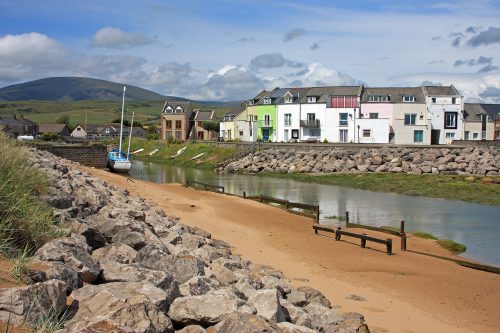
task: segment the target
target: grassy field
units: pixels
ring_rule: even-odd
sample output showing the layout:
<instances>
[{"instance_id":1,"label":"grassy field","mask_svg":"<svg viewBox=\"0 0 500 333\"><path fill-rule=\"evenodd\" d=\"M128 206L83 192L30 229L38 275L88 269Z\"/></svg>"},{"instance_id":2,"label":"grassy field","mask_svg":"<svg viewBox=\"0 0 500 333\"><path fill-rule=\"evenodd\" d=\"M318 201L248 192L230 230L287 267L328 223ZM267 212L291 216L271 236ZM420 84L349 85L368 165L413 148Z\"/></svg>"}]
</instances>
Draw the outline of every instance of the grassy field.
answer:
<instances>
[{"instance_id":1,"label":"grassy field","mask_svg":"<svg viewBox=\"0 0 500 333\"><path fill-rule=\"evenodd\" d=\"M70 117L71 124L75 125L79 123L83 124L87 113L87 123L92 124L102 124L111 122L120 117L121 109L121 102L113 101L82 100L84 101L54 102L50 101L0 101L0 116L5 117L10 117L21 114L26 118L38 123L55 123L58 118L66 115ZM160 114L165 101L160 99L159 101L130 101L126 102L126 119L130 120L133 112L135 112L135 120L141 122L142 124L159 123ZM193 104L193 109L210 110L215 110L216 119L221 119L223 115L229 112L233 108L226 106L213 105L215 106Z\"/></svg>"},{"instance_id":2,"label":"grassy field","mask_svg":"<svg viewBox=\"0 0 500 333\"><path fill-rule=\"evenodd\" d=\"M131 151L144 148L143 152L139 153L133 157L141 160L167 164L171 165L209 169L214 168L217 164L230 158L235 154L236 150L232 148L221 148L217 146L209 145L201 143L190 142L184 143L168 143L164 141L149 140L138 138L132 138ZM179 157L172 159L169 157L176 154L182 147L188 147ZM161 148L156 154L150 157L146 155L156 148ZM205 154L195 160L190 159L202 153ZM124 148L128 146L128 140L125 140Z\"/></svg>"},{"instance_id":3,"label":"grassy field","mask_svg":"<svg viewBox=\"0 0 500 333\"><path fill-rule=\"evenodd\" d=\"M348 174L318 175L319 176L295 173L291 174L267 173L264 175L275 177L293 179L299 181L341 186L383 192L391 192L408 195L451 199L484 204L500 206L500 186L492 184L483 184L479 181L472 183L465 181L463 176L445 175L419 175L384 173Z\"/></svg>"}]
</instances>

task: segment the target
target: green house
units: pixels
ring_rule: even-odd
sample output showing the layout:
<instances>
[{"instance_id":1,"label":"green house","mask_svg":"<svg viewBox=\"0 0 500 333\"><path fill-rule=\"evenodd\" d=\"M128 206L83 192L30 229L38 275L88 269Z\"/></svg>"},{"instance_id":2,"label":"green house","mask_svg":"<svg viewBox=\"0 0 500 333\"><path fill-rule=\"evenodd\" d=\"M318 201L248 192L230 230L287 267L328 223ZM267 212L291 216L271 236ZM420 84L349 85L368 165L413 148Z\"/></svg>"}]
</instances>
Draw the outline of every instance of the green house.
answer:
<instances>
[{"instance_id":1,"label":"green house","mask_svg":"<svg viewBox=\"0 0 500 333\"><path fill-rule=\"evenodd\" d=\"M264 97L260 100L259 100L255 106L255 110L257 118L257 138L258 140L275 142L277 139L277 109L276 102L289 90L285 89L275 88Z\"/></svg>"}]
</instances>

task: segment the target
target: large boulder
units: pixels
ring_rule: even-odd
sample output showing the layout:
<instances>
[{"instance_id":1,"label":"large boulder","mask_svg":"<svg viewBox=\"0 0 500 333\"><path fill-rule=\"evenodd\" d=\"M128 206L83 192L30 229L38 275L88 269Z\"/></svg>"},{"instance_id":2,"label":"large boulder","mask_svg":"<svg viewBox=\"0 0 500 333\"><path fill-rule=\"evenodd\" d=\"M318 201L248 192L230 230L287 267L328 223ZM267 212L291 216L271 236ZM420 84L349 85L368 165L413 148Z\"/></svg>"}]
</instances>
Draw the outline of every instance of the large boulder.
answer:
<instances>
[{"instance_id":1,"label":"large boulder","mask_svg":"<svg viewBox=\"0 0 500 333\"><path fill-rule=\"evenodd\" d=\"M5 322L10 322L18 325L27 323L29 326L34 327L40 318L55 318L66 309L66 284L58 280L50 280L23 287L9 288L0 290L0 321Z\"/></svg>"},{"instance_id":2,"label":"large boulder","mask_svg":"<svg viewBox=\"0 0 500 333\"><path fill-rule=\"evenodd\" d=\"M90 255L91 249L89 246L80 239L75 237L65 237L50 241L37 250L34 259L45 261L58 261L63 263L77 272L82 273L83 281L89 283L96 281L100 273L99 263Z\"/></svg>"},{"instance_id":3,"label":"large boulder","mask_svg":"<svg viewBox=\"0 0 500 333\"><path fill-rule=\"evenodd\" d=\"M220 283L205 276L195 276L182 284L178 287L182 296L192 296L203 295L220 286Z\"/></svg>"},{"instance_id":4,"label":"large boulder","mask_svg":"<svg viewBox=\"0 0 500 333\"><path fill-rule=\"evenodd\" d=\"M105 260L113 260L120 263L125 264L129 264L135 262L137 254L137 251L131 247L125 244L117 242L96 250L92 252L92 257L98 261Z\"/></svg>"},{"instance_id":5,"label":"large boulder","mask_svg":"<svg viewBox=\"0 0 500 333\"><path fill-rule=\"evenodd\" d=\"M179 297L171 304L168 316L176 323L183 325L197 324L206 327L218 323L227 315L235 311L242 311L247 312L244 306L245 302L234 295L230 293L219 294L213 293L203 295Z\"/></svg>"},{"instance_id":6,"label":"large boulder","mask_svg":"<svg viewBox=\"0 0 500 333\"><path fill-rule=\"evenodd\" d=\"M331 308L331 304L329 300L319 291L315 289L310 287L303 286L297 288L297 291L305 294L306 302L309 303L316 303L324 306L328 308Z\"/></svg>"},{"instance_id":7,"label":"large boulder","mask_svg":"<svg viewBox=\"0 0 500 333\"><path fill-rule=\"evenodd\" d=\"M162 257L158 256L158 260L154 262L147 258L139 256L140 252L138 254L137 263L153 269L166 271L172 274L179 283L181 284L196 276L204 275L204 266L202 261L197 257L186 251L183 251L175 255L167 255Z\"/></svg>"},{"instance_id":8,"label":"large boulder","mask_svg":"<svg viewBox=\"0 0 500 333\"><path fill-rule=\"evenodd\" d=\"M268 320L268 321L279 322L285 321L285 315L281 306L280 303L278 291L275 289L270 289L266 290L261 290L257 291L248 299L248 303L254 306L257 311L257 314L262 316Z\"/></svg>"},{"instance_id":9,"label":"large boulder","mask_svg":"<svg viewBox=\"0 0 500 333\"><path fill-rule=\"evenodd\" d=\"M88 285L73 292L70 297L74 300L71 311L76 313L66 327L67 332L81 332L104 321L117 327L125 327L136 333L167 332L174 332L172 322L165 314L170 305L167 293L151 284L138 282L134 283L121 282L98 285Z\"/></svg>"},{"instance_id":10,"label":"large boulder","mask_svg":"<svg viewBox=\"0 0 500 333\"><path fill-rule=\"evenodd\" d=\"M66 283L66 289L68 294L72 292L72 290L80 288L83 286L83 279L82 275L63 263L58 261L49 261L31 260L26 269L26 272L30 280L35 283L56 279Z\"/></svg>"},{"instance_id":11,"label":"large boulder","mask_svg":"<svg viewBox=\"0 0 500 333\"><path fill-rule=\"evenodd\" d=\"M261 333L282 333L287 332L280 328L276 324L267 322L263 317L256 315L251 314L234 312L226 316L223 321L219 323L212 328L213 333L231 333L238 332Z\"/></svg>"}]
</instances>

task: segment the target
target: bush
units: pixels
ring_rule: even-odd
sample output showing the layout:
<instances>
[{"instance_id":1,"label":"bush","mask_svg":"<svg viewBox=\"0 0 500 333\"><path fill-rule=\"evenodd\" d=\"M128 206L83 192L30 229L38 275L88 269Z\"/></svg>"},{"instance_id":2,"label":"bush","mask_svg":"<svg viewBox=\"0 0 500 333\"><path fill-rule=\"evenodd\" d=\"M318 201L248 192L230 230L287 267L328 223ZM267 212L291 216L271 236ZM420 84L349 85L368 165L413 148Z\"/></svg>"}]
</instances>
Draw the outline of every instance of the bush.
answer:
<instances>
[{"instance_id":1,"label":"bush","mask_svg":"<svg viewBox=\"0 0 500 333\"><path fill-rule=\"evenodd\" d=\"M146 136L147 140L159 140L159 134L157 133L148 133Z\"/></svg>"},{"instance_id":2,"label":"bush","mask_svg":"<svg viewBox=\"0 0 500 333\"><path fill-rule=\"evenodd\" d=\"M0 161L0 252L6 257L17 257L28 251L34 251L50 239L61 235L62 231L55 226L53 218L53 209L39 199L40 195L46 191L46 176L32 166L28 157L29 153L28 149L15 140L9 138L0 132L0 150L2 154Z\"/></svg>"},{"instance_id":3,"label":"bush","mask_svg":"<svg viewBox=\"0 0 500 333\"><path fill-rule=\"evenodd\" d=\"M41 135L41 139L44 141L53 141L58 139L58 135L55 133L50 132L46 132Z\"/></svg>"}]
</instances>

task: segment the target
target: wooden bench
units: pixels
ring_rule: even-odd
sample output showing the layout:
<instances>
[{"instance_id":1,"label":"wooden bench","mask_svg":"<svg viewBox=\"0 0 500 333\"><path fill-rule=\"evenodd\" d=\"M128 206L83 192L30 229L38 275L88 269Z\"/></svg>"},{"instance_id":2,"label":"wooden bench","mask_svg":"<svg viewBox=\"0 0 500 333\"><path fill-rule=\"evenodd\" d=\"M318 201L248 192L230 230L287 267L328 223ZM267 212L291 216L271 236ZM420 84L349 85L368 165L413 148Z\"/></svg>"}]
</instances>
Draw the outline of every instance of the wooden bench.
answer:
<instances>
[{"instance_id":1,"label":"wooden bench","mask_svg":"<svg viewBox=\"0 0 500 333\"><path fill-rule=\"evenodd\" d=\"M186 186L188 187L191 185L199 185L203 187L205 191L209 189L210 188L221 191L223 194L225 191L223 186L214 185L200 182L194 181L186 180Z\"/></svg>"},{"instance_id":2,"label":"wooden bench","mask_svg":"<svg viewBox=\"0 0 500 333\"><path fill-rule=\"evenodd\" d=\"M336 229L326 226L318 224L315 224L312 226L316 234L318 234L318 231L330 232L335 234L335 240L340 241L342 236L346 236L360 239L361 241L360 247L365 248L366 246L366 242L369 241L386 245L386 251L388 255L392 255L392 239L388 238L389 239L382 239L366 235L367 234L359 234L341 230L340 226Z\"/></svg>"}]
</instances>

